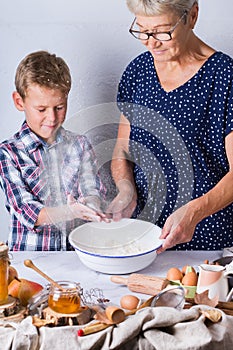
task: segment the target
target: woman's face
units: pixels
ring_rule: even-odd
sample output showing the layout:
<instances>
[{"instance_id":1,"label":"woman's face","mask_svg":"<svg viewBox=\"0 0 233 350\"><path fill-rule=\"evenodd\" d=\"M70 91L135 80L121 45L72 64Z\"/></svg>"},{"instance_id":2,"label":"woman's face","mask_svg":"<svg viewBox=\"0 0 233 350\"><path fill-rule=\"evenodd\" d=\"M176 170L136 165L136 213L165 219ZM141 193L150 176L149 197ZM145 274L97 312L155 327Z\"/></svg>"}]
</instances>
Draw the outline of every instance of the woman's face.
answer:
<instances>
[{"instance_id":1,"label":"woman's face","mask_svg":"<svg viewBox=\"0 0 233 350\"><path fill-rule=\"evenodd\" d=\"M189 14L178 17L177 14L171 14L152 16L136 16L135 27L142 32L168 32L177 25L171 35L172 39L168 41L160 41L151 36L150 36L148 40L143 40L142 42L152 54L156 62L164 62L171 61L179 59L187 49L189 45L189 40L191 32L192 27L188 19Z\"/></svg>"}]
</instances>

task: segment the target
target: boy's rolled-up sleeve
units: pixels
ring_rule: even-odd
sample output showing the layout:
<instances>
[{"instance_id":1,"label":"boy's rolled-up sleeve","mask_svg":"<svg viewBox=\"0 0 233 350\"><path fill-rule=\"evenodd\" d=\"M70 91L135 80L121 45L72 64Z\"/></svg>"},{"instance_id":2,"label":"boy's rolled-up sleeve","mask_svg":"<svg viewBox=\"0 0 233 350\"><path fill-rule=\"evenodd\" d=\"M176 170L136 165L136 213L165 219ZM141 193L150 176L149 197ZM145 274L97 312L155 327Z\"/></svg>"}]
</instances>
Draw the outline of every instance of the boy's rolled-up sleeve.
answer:
<instances>
[{"instance_id":1,"label":"boy's rolled-up sleeve","mask_svg":"<svg viewBox=\"0 0 233 350\"><path fill-rule=\"evenodd\" d=\"M10 214L15 216L23 225L31 229L33 229L38 217L40 211L44 205L37 199L36 193L40 191L38 168L33 169L32 167L22 163L20 169L20 163L16 157L14 159L13 155L1 146L0 151L0 184L5 195L5 205ZM29 184L33 185L32 189L29 188Z\"/></svg>"}]
</instances>

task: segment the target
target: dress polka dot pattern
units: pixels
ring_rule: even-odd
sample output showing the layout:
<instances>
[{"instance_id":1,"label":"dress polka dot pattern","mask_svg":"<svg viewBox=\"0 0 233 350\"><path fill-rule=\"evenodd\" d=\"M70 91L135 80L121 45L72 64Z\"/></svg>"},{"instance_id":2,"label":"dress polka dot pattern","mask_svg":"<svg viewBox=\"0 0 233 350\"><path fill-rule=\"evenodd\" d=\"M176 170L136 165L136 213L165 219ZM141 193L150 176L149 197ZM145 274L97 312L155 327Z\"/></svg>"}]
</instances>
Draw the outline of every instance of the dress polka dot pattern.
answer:
<instances>
[{"instance_id":1,"label":"dress polka dot pattern","mask_svg":"<svg viewBox=\"0 0 233 350\"><path fill-rule=\"evenodd\" d=\"M152 56L149 52L144 52L130 63L123 74L119 85L118 96L118 106L131 123L130 144L130 155L134 164L134 174L139 198L137 207L133 216L142 219L153 222L162 227L166 219L173 211L193 198L197 198L210 190L227 172L229 168L224 146L224 139L233 129L233 59L221 52L216 52L210 57L193 77L181 86L169 92L165 91L161 86L157 77ZM205 219L197 225L192 241L186 244L177 245L174 249L217 250L233 245L233 204Z\"/></svg>"}]
</instances>

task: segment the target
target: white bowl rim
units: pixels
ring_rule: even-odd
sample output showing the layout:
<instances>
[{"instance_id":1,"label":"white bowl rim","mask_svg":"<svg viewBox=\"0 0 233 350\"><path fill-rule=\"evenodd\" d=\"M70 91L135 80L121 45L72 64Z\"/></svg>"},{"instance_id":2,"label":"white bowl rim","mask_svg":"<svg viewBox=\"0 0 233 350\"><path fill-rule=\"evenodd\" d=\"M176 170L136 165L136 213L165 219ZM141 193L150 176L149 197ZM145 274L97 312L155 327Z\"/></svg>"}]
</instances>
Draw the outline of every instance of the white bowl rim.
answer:
<instances>
[{"instance_id":1,"label":"white bowl rim","mask_svg":"<svg viewBox=\"0 0 233 350\"><path fill-rule=\"evenodd\" d=\"M104 249L106 254L102 252L95 252L86 250L77 246L70 236L69 237L69 241L70 243L77 252L80 252L87 255L95 257L104 258L118 259L138 257L141 256L146 255L153 252L158 250L162 245L164 241L163 239L158 239L158 243L157 241L156 244L154 244L153 248L136 253L129 253L122 255L113 255L107 252L108 249ZM142 222L144 220L132 219L122 219L122 221L126 221L137 220ZM158 226L152 223L145 221L147 224L151 224L151 226L155 226L159 228ZM86 224L92 224L91 222ZM72 235L72 231L70 235Z\"/></svg>"},{"instance_id":2,"label":"white bowl rim","mask_svg":"<svg viewBox=\"0 0 233 350\"><path fill-rule=\"evenodd\" d=\"M81 248L75 247L74 247L77 251L82 253L85 254L96 257L103 258L119 259L132 258L141 256L146 255L158 250L162 245L162 241L161 244L159 246L147 251L145 251L141 253L125 255L119 255L121 256L115 255L105 255L96 253L92 253L79 249Z\"/></svg>"}]
</instances>

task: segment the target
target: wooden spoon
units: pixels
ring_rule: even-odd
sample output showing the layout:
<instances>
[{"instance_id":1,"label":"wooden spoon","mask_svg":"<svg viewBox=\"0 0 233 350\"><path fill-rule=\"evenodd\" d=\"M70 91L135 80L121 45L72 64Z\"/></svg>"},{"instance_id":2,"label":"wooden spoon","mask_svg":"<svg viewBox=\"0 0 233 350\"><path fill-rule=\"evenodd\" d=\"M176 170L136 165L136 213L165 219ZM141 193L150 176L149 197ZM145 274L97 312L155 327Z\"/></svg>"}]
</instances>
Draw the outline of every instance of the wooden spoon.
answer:
<instances>
[{"instance_id":1,"label":"wooden spoon","mask_svg":"<svg viewBox=\"0 0 233 350\"><path fill-rule=\"evenodd\" d=\"M37 267L34 264L30 259L26 259L28 260L24 260L24 265L27 267L31 268L37 272L39 274L46 279L54 286L60 290L64 291L64 288L61 286L55 281L43 272Z\"/></svg>"},{"instance_id":2,"label":"wooden spoon","mask_svg":"<svg viewBox=\"0 0 233 350\"><path fill-rule=\"evenodd\" d=\"M120 323L125 320L125 311L117 306L111 305L106 308L106 310L102 311L97 311L97 312L94 317L97 321L100 321L100 323L111 324L113 325L116 324Z\"/></svg>"}]
</instances>

